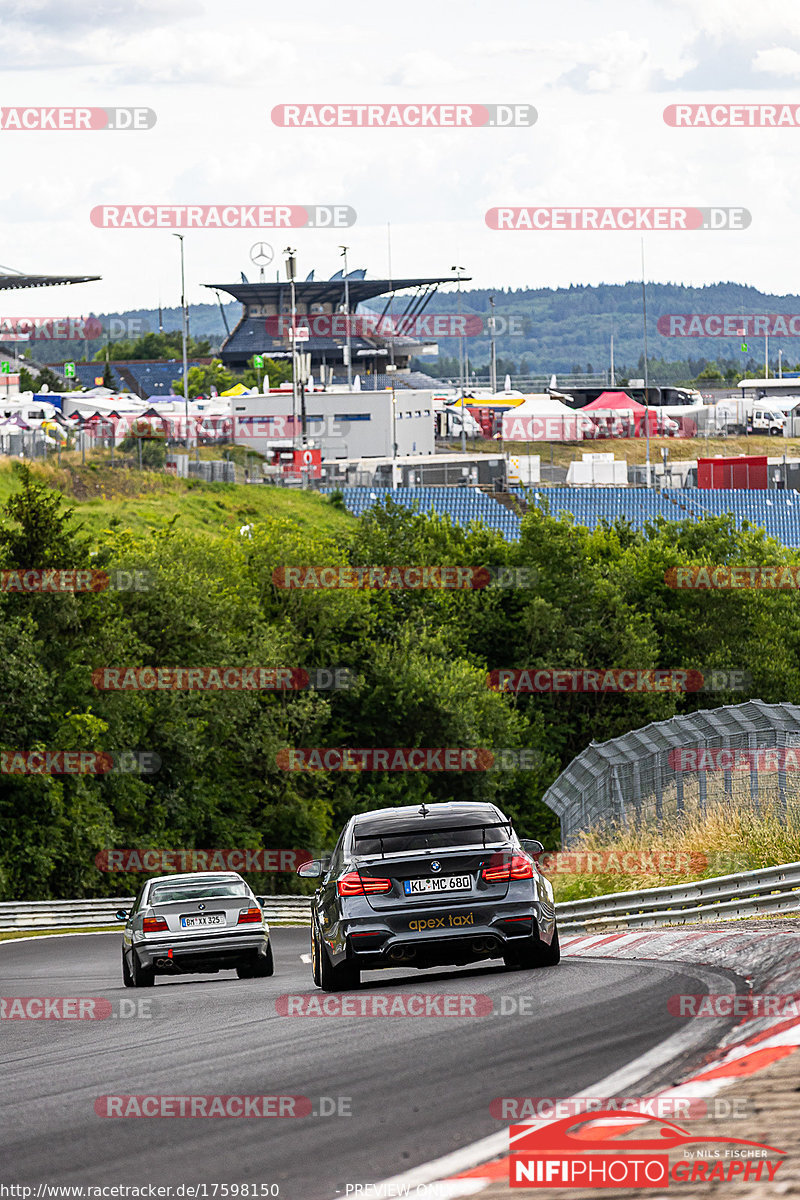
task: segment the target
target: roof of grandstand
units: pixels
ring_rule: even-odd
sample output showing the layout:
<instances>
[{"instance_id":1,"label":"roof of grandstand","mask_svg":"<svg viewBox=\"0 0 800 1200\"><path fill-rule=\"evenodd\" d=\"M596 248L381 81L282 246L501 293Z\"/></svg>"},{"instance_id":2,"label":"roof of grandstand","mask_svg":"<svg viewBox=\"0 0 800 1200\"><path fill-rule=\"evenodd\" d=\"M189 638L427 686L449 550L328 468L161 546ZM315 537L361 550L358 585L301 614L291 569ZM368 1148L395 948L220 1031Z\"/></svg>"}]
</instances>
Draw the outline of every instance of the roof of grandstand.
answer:
<instances>
[{"instance_id":1,"label":"roof of grandstand","mask_svg":"<svg viewBox=\"0 0 800 1200\"><path fill-rule=\"evenodd\" d=\"M0 286L0 290L10 290L80 283L100 280L102 276L70 275L53 275L25 274L8 267L0 267Z\"/></svg>"},{"instance_id":2,"label":"roof of grandstand","mask_svg":"<svg viewBox=\"0 0 800 1200\"><path fill-rule=\"evenodd\" d=\"M327 280L314 280L294 281L296 298L307 304L340 302L346 281L347 282L351 307L355 309L358 304L377 296L413 288L430 287L445 283L458 283L458 276L448 276L432 278L388 279L367 280L353 276L360 276L362 272L352 272L346 280L340 277ZM203 286L216 290L226 291L244 304L258 304L277 305L291 288L291 282L278 280L273 282L263 281L253 283L207 284ZM462 282L468 281L462 276Z\"/></svg>"}]
</instances>

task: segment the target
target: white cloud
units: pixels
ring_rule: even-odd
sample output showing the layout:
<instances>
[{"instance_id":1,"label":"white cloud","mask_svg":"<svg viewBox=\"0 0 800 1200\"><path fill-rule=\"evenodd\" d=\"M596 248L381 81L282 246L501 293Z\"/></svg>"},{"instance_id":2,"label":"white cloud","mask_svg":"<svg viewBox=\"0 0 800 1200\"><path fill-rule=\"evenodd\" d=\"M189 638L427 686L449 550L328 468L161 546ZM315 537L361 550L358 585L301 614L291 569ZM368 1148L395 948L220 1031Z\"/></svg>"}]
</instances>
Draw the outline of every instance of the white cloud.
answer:
<instances>
[{"instance_id":1,"label":"white cloud","mask_svg":"<svg viewBox=\"0 0 800 1200\"><path fill-rule=\"evenodd\" d=\"M752 66L755 70L781 76L796 77L800 76L800 52L786 47L776 47L765 50L759 50L754 57Z\"/></svg>"}]
</instances>

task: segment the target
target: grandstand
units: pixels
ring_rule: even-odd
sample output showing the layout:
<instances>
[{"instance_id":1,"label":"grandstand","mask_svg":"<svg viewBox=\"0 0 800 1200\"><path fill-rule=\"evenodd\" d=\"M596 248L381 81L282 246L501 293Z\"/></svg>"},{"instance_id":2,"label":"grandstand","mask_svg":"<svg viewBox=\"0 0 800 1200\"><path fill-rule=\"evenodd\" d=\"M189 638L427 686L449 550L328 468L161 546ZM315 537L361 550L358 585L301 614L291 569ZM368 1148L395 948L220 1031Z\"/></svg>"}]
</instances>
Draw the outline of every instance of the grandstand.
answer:
<instances>
[{"instance_id":1,"label":"grandstand","mask_svg":"<svg viewBox=\"0 0 800 1200\"><path fill-rule=\"evenodd\" d=\"M334 316L344 311L346 301L351 316L355 317L361 304L381 298L385 306L377 316L391 315L394 320L410 322L412 331L441 283L458 283L458 276L423 278L366 280L364 270L354 270L344 278L341 271L328 280L315 280L313 270L305 280L294 282L295 313L299 324L310 323L310 337L297 345L303 354L310 356L311 374L327 383L346 375L345 351L348 339L344 336L321 334L317 328L326 329ZM255 353L275 359L291 358L291 345L288 335L279 332L280 320L290 318L292 302L292 284L279 279L250 284L243 276L241 283L203 285L213 290L226 292L242 303L242 317L221 346L220 357L226 366L241 371ZM352 374L371 375L366 390L372 390L377 373L379 389L397 381L397 374L408 369L410 358L421 351L421 342L414 336L384 336L365 332L356 322L350 337ZM379 382L390 359L397 368L383 385ZM395 294L404 291L412 294L394 301ZM426 387L436 384L426 376Z\"/></svg>"},{"instance_id":2,"label":"grandstand","mask_svg":"<svg viewBox=\"0 0 800 1200\"><path fill-rule=\"evenodd\" d=\"M800 493L795 491L670 489L662 491L625 488L556 487L532 490L517 487L509 489L529 506L536 505L557 517L564 513L573 515L576 524L594 530L600 522L624 518L637 530L659 517L673 521L701 519L705 516L732 515L738 529L746 522L760 527L787 547L800 548ZM409 507L418 506L421 512L431 511L449 514L454 523L465 527L474 519L502 532L507 541L519 541L521 519L490 496L474 488L444 487L350 487L341 489L346 509L357 516L388 497L398 504Z\"/></svg>"},{"instance_id":3,"label":"grandstand","mask_svg":"<svg viewBox=\"0 0 800 1200\"><path fill-rule=\"evenodd\" d=\"M130 390L140 398L147 399L156 396L168 396L172 394L172 380L180 379L182 374L182 363L178 361L120 361L110 360L109 365L113 382L112 387L115 391ZM76 376L81 384L91 389L97 386L96 380L103 376L105 365L102 361L90 363L75 363ZM188 368L207 363L208 359L201 360L189 360ZM54 364L54 368L62 364Z\"/></svg>"},{"instance_id":4,"label":"grandstand","mask_svg":"<svg viewBox=\"0 0 800 1200\"><path fill-rule=\"evenodd\" d=\"M767 534L789 547L800 547L800 495L797 491L710 489L689 488L657 490L606 487L598 488L553 487L526 492L520 488L511 489L519 495L525 494L528 503L548 507L551 514L571 513L577 524L593 529L603 520L612 521L622 516L639 531L646 523L660 516L673 521L701 519L705 516L731 515L739 529L745 521L764 528Z\"/></svg>"},{"instance_id":5,"label":"grandstand","mask_svg":"<svg viewBox=\"0 0 800 1200\"><path fill-rule=\"evenodd\" d=\"M420 512L433 512L450 516L454 524L466 527L471 521L480 521L489 528L497 530L502 533L507 541L518 541L520 536L520 518L488 495L475 488L430 486L396 488L380 487L348 487L340 489L324 488L323 492L341 490L346 508L355 516L359 516L375 504L390 498L397 504L410 508L418 506Z\"/></svg>"}]
</instances>

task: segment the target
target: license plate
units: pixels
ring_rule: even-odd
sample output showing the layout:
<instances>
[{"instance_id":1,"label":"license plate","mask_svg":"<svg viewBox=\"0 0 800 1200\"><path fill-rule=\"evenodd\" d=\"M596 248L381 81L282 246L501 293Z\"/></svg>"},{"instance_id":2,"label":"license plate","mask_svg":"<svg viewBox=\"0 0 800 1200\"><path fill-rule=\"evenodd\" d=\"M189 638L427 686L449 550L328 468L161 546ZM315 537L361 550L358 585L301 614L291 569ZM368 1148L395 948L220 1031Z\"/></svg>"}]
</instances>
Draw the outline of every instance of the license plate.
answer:
<instances>
[{"instance_id":1,"label":"license plate","mask_svg":"<svg viewBox=\"0 0 800 1200\"><path fill-rule=\"evenodd\" d=\"M432 877L408 880L404 881L403 885L405 894L410 895L468 890L472 888L472 880L470 875L460 875L462 876L439 877Z\"/></svg>"},{"instance_id":2,"label":"license plate","mask_svg":"<svg viewBox=\"0 0 800 1200\"><path fill-rule=\"evenodd\" d=\"M222 914L206 914L197 916L185 916L181 917L181 926L184 928L191 928L204 926L223 925L226 923Z\"/></svg>"}]
</instances>

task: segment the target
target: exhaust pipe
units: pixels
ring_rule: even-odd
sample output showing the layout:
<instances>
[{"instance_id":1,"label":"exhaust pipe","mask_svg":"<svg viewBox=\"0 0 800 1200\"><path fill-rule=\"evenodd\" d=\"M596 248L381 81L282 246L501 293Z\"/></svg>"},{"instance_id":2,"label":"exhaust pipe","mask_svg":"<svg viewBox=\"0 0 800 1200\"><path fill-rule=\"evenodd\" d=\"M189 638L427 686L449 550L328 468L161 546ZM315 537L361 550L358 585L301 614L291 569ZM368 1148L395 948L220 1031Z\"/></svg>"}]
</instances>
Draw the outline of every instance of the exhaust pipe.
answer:
<instances>
[{"instance_id":1,"label":"exhaust pipe","mask_svg":"<svg viewBox=\"0 0 800 1200\"><path fill-rule=\"evenodd\" d=\"M417 956L415 947L405 947L401 945L395 945L388 952L388 956L392 961L401 962L410 960Z\"/></svg>"},{"instance_id":2,"label":"exhaust pipe","mask_svg":"<svg viewBox=\"0 0 800 1200\"><path fill-rule=\"evenodd\" d=\"M162 957L154 960L154 966L160 969L174 969L175 963L171 958Z\"/></svg>"},{"instance_id":3,"label":"exhaust pipe","mask_svg":"<svg viewBox=\"0 0 800 1200\"><path fill-rule=\"evenodd\" d=\"M474 953L491 953L497 948L497 940L491 937L472 940L471 947Z\"/></svg>"}]
</instances>

